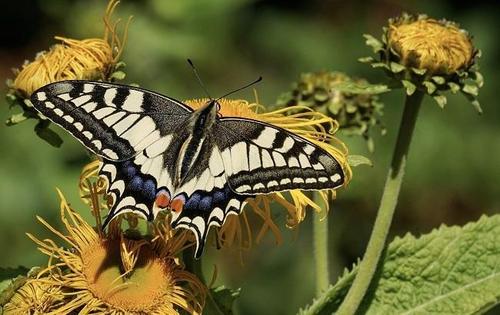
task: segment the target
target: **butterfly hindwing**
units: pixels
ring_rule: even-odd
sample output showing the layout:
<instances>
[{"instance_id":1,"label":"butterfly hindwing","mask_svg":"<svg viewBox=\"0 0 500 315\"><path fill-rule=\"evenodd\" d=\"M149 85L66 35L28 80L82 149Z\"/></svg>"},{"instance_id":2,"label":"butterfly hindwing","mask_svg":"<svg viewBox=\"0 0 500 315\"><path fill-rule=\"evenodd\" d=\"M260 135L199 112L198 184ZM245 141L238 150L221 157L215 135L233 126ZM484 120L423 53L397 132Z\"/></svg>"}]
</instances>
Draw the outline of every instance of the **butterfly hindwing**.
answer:
<instances>
[{"instance_id":1,"label":"butterfly hindwing","mask_svg":"<svg viewBox=\"0 0 500 315\"><path fill-rule=\"evenodd\" d=\"M338 161L323 149L307 140L284 129L261 122L249 119L235 118L222 118L217 126L218 144L221 151L230 187L237 193L250 195L297 189L333 189L342 185L344 181L344 173Z\"/></svg>"},{"instance_id":2,"label":"butterfly hindwing","mask_svg":"<svg viewBox=\"0 0 500 315\"><path fill-rule=\"evenodd\" d=\"M190 169L190 173L186 177L186 181L178 188L178 193L182 195L185 201L183 209L179 214L174 214L172 222L172 227L180 227L190 229L194 234L196 238L196 246L195 253L196 257L200 256L203 250L207 235L211 226L222 226L229 215L234 214L240 214L245 200L248 196L235 193L229 186L221 154L216 144L214 135L207 135L207 137L203 142L196 160Z\"/></svg>"},{"instance_id":3,"label":"butterfly hindwing","mask_svg":"<svg viewBox=\"0 0 500 315\"><path fill-rule=\"evenodd\" d=\"M129 159L139 152L164 136L171 133L188 118L192 110L180 102L153 92L134 87L101 82L85 81L61 81L44 86L32 94L31 100L35 108L48 118L68 131L94 153L109 160L120 161Z\"/></svg>"}]
</instances>

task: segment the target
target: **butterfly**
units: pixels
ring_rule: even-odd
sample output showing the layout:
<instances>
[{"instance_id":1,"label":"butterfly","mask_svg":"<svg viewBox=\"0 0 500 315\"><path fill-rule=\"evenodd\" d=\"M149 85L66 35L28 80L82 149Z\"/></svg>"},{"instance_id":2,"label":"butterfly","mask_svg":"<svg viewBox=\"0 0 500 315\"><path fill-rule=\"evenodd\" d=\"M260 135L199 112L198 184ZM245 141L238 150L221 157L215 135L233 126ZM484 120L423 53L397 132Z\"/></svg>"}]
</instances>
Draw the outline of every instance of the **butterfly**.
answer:
<instances>
[{"instance_id":1,"label":"butterfly","mask_svg":"<svg viewBox=\"0 0 500 315\"><path fill-rule=\"evenodd\" d=\"M111 83L73 80L50 83L31 94L31 103L43 115L78 139L87 149L100 157L101 161L99 175L105 177L108 183L108 194L112 199L112 206L103 224L104 229L109 222L120 214L133 212L152 222L161 210L172 211L171 227L189 229L194 233L196 240L195 256L200 258L210 226L222 226L229 215L241 213L245 200L257 195L296 189L309 190L332 189L340 187L344 182L345 175L339 162L328 152L304 138L284 129L261 121L238 117L223 117L218 113L220 106L217 100L210 100L202 107L196 110L177 100L142 88Z\"/></svg>"}]
</instances>

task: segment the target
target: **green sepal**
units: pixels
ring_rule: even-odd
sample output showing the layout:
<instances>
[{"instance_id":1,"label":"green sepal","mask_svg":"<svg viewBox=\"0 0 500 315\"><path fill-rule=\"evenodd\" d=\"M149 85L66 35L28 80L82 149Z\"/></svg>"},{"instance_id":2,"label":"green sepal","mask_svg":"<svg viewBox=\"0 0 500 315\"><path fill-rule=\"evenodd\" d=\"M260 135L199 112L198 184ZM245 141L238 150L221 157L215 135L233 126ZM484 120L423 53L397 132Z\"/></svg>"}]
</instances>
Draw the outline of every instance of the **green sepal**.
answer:
<instances>
[{"instance_id":1,"label":"green sepal","mask_svg":"<svg viewBox=\"0 0 500 315\"><path fill-rule=\"evenodd\" d=\"M413 68L412 66L411 71L418 75L424 75L427 71L427 69Z\"/></svg>"},{"instance_id":2,"label":"green sepal","mask_svg":"<svg viewBox=\"0 0 500 315\"><path fill-rule=\"evenodd\" d=\"M478 96L478 87L474 85L468 84L467 84L463 86L462 90L463 92L474 96Z\"/></svg>"},{"instance_id":3,"label":"green sepal","mask_svg":"<svg viewBox=\"0 0 500 315\"><path fill-rule=\"evenodd\" d=\"M358 61L362 63L370 63L375 61L376 60L372 57L360 57L362 58L358 58Z\"/></svg>"},{"instance_id":4,"label":"green sepal","mask_svg":"<svg viewBox=\"0 0 500 315\"><path fill-rule=\"evenodd\" d=\"M363 36L366 40L365 43L372 48L375 53L377 53L384 50L384 44L373 36L369 34L363 34Z\"/></svg>"},{"instance_id":5,"label":"green sepal","mask_svg":"<svg viewBox=\"0 0 500 315\"><path fill-rule=\"evenodd\" d=\"M437 88L435 84L429 81L425 81L421 83L426 89L428 94L430 95L434 93L435 92Z\"/></svg>"},{"instance_id":6,"label":"green sepal","mask_svg":"<svg viewBox=\"0 0 500 315\"><path fill-rule=\"evenodd\" d=\"M440 76L432 76L432 78L431 79L436 83L440 85L444 84L446 83L446 79L444 77Z\"/></svg>"},{"instance_id":7,"label":"green sepal","mask_svg":"<svg viewBox=\"0 0 500 315\"><path fill-rule=\"evenodd\" d=\"M482 114L483 112L483 111L478 100L477 100L475 96L471 95L472 94L464 93L462 90L462 94L470 101L472 105L476 110L479 113L477 114Z\"/></svg>"},{"instance_id":8,"label":"green sepal","mask_svg":"<svg viewBox=\"0 0 500 315\"><path fill-rule=\"evenodd\" d=\"M406 90L406 94L408 95L412 95L416 90L416 86L411 82L407 80L401 80L401 82L405 88Z\"/></svg>"},{"instance_id":9,"label":"green sepal","mask_svg":"<svg viewBox=\"0 0 500 315\"><path fill-rule=\"evenodd\" d=\"M233 308L235 300L240 296L241 292L240 288L235 290L227 288L223 285L216 288L211 288L208 293L210 295L203 311L203 314L210 315L229 315L234 314Z\"/></svg>"},{"instance_id":10,"label":"green sepal","mask_svg":"<svg viewBox=\"0 0 500 315\"><path fill-rule=\"evenodd\" d=\"M126 75L125 72L121 71L116 71L111 74L110 79L112 81L117 80L121 80L125 79Z\"/></svg>"},{"instance_id":11,"label":"green sepal","mask_svg":"<svg viewBox=\"0 0 500 315\"><path fill-rule=\"evenodd\" d=\"M390 70L395 73L399 73L404 71L406 69L405 66L402 65L398 63L394 62L390 62Z\"/></svg>"},{"instance_id":12,"label":"green sepal","mask_svg":"<svg viewBox=\"0 0 500 315\"><path fill-rule=\"evenodd\" d=\"M5 123L6 123L7 126L12 126L20 123L30 118L30 114L29 116L26 112L22 112L24 113L15 114L8 118Z\"/></svg>"},{"instance_id":13,"label":"green sepal","mask_svg":"<svg viewBox=\"0 0 500 315\"><path fill-rule=\"evenodd\" d=\"M352 167L356 167L362 165L364 165L373 166L373 165L372 161L368 158L364 156L360 155L348 155L347 157L347 161L350 166Z\"/></svg>"},{"instance_id":14,"label":"green sepal","mask_svg":"<svg viewBox=\"0 0 500 315\"><path fill-rule=\"evenodd\" d=\"M384 93L390 91L390 89L387 85L381 84L371 84L367 82L361 82L346 81L334 84L332 88L340 92L356 94L379 94Z\"/></svg>"},{"instance_id":15,"label":"green sepal","mask_svg":"<svg viewBox=\"0 0 500 315\"><path fill-rule=\"evenodd\" d=\"M447 102L447 98L445 96L441 95L437 95L433 96L433 98L436 102L440 108L444 108Z\"/></svg>"},{"instance_id":16,"label":"green sepal","mask_svg":"<svg viewBox=\"0 0 500 315\"><path fill-rule=\"evenodd\" d=\"M453 82L448 82L448 84L447 84L450 89L451 93L455 94L460 91L460 85L457 84Z\"/></svg>"}]
</instances>

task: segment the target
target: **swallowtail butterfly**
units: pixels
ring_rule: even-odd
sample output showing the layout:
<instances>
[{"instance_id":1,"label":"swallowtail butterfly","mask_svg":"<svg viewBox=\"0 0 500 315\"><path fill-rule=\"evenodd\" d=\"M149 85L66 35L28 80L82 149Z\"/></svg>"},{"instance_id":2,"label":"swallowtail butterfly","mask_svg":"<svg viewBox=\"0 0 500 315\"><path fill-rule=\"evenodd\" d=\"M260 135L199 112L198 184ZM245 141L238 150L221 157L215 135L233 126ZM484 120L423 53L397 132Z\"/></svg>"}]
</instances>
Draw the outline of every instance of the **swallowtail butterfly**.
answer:
<instances>
[{"instance_id":1,"label":"swallowtail butterfly","mask_svg":"<svg viewBox=\"0 0 500 315\"><path fill-rule=\"evenodd\" d=\"M303 138L279 127L251 119L236 117L222 117L218 114L219 104L214 99L196 111L177 100L141 88L110 83L86 81L61 81L44 86L32 94L31 101L37 110L78 139L83 145L102 159L99 174L108 180L108 194L112 196L113 204L105 221L104 227L119 214L133 212L152 222L160 211L167 209L173 212L172 226L190 229L196 237L196 257L201 255L207 234L211 226L222 226L229 214L239 214L247 198L257 195L296 189L334 189L344 184L344 173L338 161L323 149Z\"/></svg>"}]
</instances>

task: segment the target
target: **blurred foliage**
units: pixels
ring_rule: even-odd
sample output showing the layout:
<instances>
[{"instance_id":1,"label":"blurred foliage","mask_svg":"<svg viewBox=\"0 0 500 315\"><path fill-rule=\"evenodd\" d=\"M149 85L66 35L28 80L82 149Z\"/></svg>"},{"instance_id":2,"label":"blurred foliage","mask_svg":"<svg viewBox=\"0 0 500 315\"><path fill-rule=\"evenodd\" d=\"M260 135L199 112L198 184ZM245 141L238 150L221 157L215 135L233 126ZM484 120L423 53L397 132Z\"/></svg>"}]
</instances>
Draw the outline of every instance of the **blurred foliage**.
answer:
<instances>
[{"instance_id":1,"label":"blurred foliage","mask_svg":"<svg viewBox=\"0 0 500 315\"><path fill-rule=\"evenodd\" d=\"M460 224L477 219L482 213L494 213L500 206L498 183L500 151L500 107L496 106L500 44L494 30L499 28L499 6L494 2L464 2L444 0L430 2L408 1L309 1L305 2L233 0L138 1L124 0L116 12L124 18L134 15L123 59L127 64L125 83L136 83L181 100L204 96L185 60L193 59L212 95L220 95L261 75L265 78L257 88L260 102L271 105L302 72L341 71L353 77L365 77L372 83L380 82L383 77L355 60L370 53L361 35L367 33L379 36L387 19L404 11L413 13L424 12L431 16L457 21L474 36L474 44L484 52L479 64L486 81L479 98L485 114L480 118L463 97L451 95L445 112L426 99L417 125L401 199L393 228L394 235L409 231L419 234L445 223ZM81 145L61 130L56 130L65 141L60 149L52 148L33 134L34 121L30 120L18 126L8 128L0 123L0 228L1 266L37 265L45 260L35 249L35 245L23 234L27 231L42 236L46 233L34 219L38 214L57 227L58 202L54 187L60 187L69 200L78 206L77 186L79 171L90 158ZM283 245L276 248L271 236L244 254L243 266L236 251L210 251L204 265L207 275L212 272L214 263L218 265L219 277L215 283L243 289L237 303L238 314L291 314L310 301L314 293L310 220L306 220L297 232L288 233ZM375 166L355 168L354 178L347 189L340 191L330 214L332 280L363 253L378 203L401 113L403 99L401 93L385 93L379 97L385 104L383 121L387 128L387 136L373 135L377 150L370 156L363 139L344 137L352 153L368 156ZM55 42L52 36L61 35L76 38L101 36L103 28L101 18L106 2L95 0L41 1L19 0L2 3L1 17L0 66L3 80L12 77L10 69L18 66ZM0 111L1 122L16 113L5 102ZM253 93L247 90L234 96L253 100Z\"/></svg>"}]
</instances>

